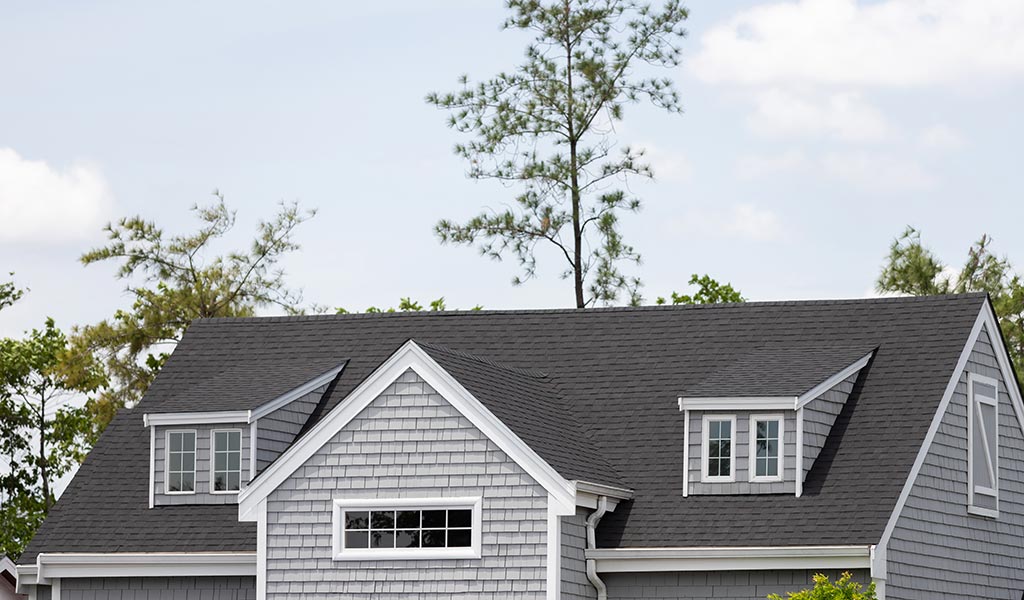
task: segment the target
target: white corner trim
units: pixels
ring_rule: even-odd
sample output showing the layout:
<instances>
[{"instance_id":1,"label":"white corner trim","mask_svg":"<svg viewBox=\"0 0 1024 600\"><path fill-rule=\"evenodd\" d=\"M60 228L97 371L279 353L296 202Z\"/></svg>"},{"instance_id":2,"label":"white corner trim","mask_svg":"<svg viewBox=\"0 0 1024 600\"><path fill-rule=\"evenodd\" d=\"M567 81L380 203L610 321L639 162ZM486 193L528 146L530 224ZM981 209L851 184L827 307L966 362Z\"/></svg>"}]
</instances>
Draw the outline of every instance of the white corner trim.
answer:
<instances>
[{"instance_id":1,"label":"white corner trim","mask_svg":"<svg viewBox=\"0 0 1024 600\"><path fill-rule=\"evenodd\" d=\"M143 421L145 426L168 426L214 424L222 424L249 423L252 411L245 410L241 411L226 411L144 414Z\"/></svg>"},{"instance_id":2,"label":"white corner trim","mask_svg":"<svg viewBox=\"0 0 1024 600\"><path fill-rule=\"evenodd\" d=\"M746 570L767 570L866 569L871 567L871 546L799 546L795 547L679 548L627 548L586 550L586 558L596 560L597 572L717 571Z\"/></svg>"},{"instance_id":3,"label":"white corner trim","mask_svg":"<svg viewBox=\"0 0 1024 600\"><path fill-rule=\"evenodd\" d=\"M796 409L800 408L834 387L867 365L874 353L873 351L867 354L850 365L798 397L796 403Z\"/></svg>"},{"instance_id":4,"label":"white corner trim","mask_svg":"<svg viewBox=\"0 0 1024 600\"><path fill-rule=\"evenodd\" d=\"M691 469L690 464L689 448L690 426L690 410L682 410L682 398L680 398L680 407L684 414L683 450L683 497L688 498L690 474Z\"/></svg>"},{"instance_id":5,"label":"white corner trim","mask_svg":"<svg viewBox=\"0 0 1024 600\"><path fill-rule=\"evenodd\" d=\"M149 477L149 508L152 509L155 505L155 458L156 426L150 426L150 444Z\"/></svg>"},{"instance_id":6,"label":"white corner trim","mask_svg":"<svg viewBox=\"0 0 1024 600\"><path fill-rule=\"evenodd\" d=\"M749 418L748 476L748 481L752 483L760 483L783 482L785 468L784 461L785 435L785 416L781 414L751 414ZM756 476L757 467L756 442L756 425L757 421L774 421L778 423L777 462L777 476Z\"/></svg>"},{"instance_id":7,"label":"white corner trim","mask_svg":"<svg viewBox=\"0 0 1024 600\"><path fill-rule=\"evenodd\" d=\"M701 463L700 482L705 483L731 483L736 481L736 462L737 422L736 415L711 415L705 414L702 421L701 442ZM708 476L709 456L709 439L710 434L709 425L710 421L726 421L731 423L730 430L730 454L729 458L730 472L728 476Z\"/></svg>"},{"instance_id":8,"label":"white corner trim","mask_svg":"<svg viewBox=\"0 0 1024 600\"><path fill-rule=\"evenodd\" d=\"M802 497L804 479L806 474L804 468L804 408L799 408L796 412L796 465L795 497Z\"/></svg>"},{"instance_id":9,"label":"white corner trim","mask_svg":"<svg viewBox=\"0 0 1024 600\"><path fill-rule=\"evenodd\" d=\"M784 396L780 397L707 397L679 398L680 410L722 411L769 410L793 410L797 400L797 396Z\"/></svg>"},{"instance_id":10,"label":"white corner trim","mask_svg":"<svg viewBox=\"0 0 1024 600\"><path fill-rule=\"evenodd\" d=\"M266 600L267 584L268 528L267 530L267 504L265 499L260 501L257 510L257 541L256 564L256 600Z\"/></svg>"},{"instance_id":11,"label":"white corner trim","mask_svg":"<svg viewBox=\"0 0 1024 600\"><path fill-rule=\"evenodd\" d=\"M985 300L961 353L923 443L921 447L878 544L884 557L890 539L919 473L922 468L966 365L983 328L987 329L1003 379L1009 383L1003 387L1009 395L1020 426L1024 431L1024 406L1004 344L997 337L1001 335L996 317L991 307L990 301Z\"/></svg>"},{"instance_id":12,"label":"white corner trim","mask_svg":"<svg viewBox=\"0 0 1024 600\"><path fill-rule=\"evenodd\" d=\"M337 498L333 500L332 515L332 561L417 560L456 559L479 559L482 555L482 497L455 497L431 496L425 497L382 498ZM343 533L343 513L349 509L372 510L404 509L468 509L472 510L471 535L471 543L470 547L434 548L352 549L345 548Z\"/></svg>"},{"instance_id":13,"label":"white corner trim","mask_svg":"<svg viewBox=\"0 0 1024 600\"><path fill-rule=\"evenodd\" d=\"M566 480L428 355L411 339L389 357L336 407L263 472L256 480L239 495L239 519L245 521L255 520L254 511L259 501L265 498L299 468L408 369L412 369L429 385L550 493L562 515L572 515L575 511L575 489L572 483Z\"/></svg>"},{"instance_id":14,"label":"white corner trim","mask_svg":"<svg viewBox=\"0 0 1024 600\"><path fill-rule=\"evenodd\" d=\"M27 576L24 584L48 584L52 579L69 578L116 577L224 576L252 576L256 574L256 554L251 552L234 553L45 553L38 555L34 573L24 566L18 568L20 584L23 575ZM34 574L34 581L28 580Z\"/></svg>"},{"instance_id":15,"label":"white corner trim","mask_svg":"<svg viewBox=\"0 0 1024 600\"><path fill-rule=\"evenodd\" d=\"M344 368L347 363L347 361L326 372L266 403L251 411L251 419L256 420L273 412L299 398L331 382Z\"/></svg>"},{"instance_id":16,"label":"white corner trim","mask_svg":"<svg viewBox=\"0 0 1024 600\"><path fill-rule=\"evenodd\" d=\"M561 600L561 581L562 577L561 560L562 549L561 544L561 516L552 497L549 493L548 500L547 523L546 589L546 600Z\"/></svg>"},{"instance_id":17,"label":"white corner trim","mask_svg":"<svg viewBox=\"0 0 1024 600\"><path fill-rule=\"evenodd\" d=\"M51 600L60 600L61 596L61 578L55 578L51 580Z\"/></svg>"},{"instance_id":18,"label":"white corner trim","mask_svg":"<svg viewBox=\"0 0 1024 600\"><path fill-rule=\"evenodd\" d=\"M249 482L256 478L257 460L258 456L257 451L258 425L256 420L254 419L250 425L250 457Z\"/></svg>"}]
</instances>

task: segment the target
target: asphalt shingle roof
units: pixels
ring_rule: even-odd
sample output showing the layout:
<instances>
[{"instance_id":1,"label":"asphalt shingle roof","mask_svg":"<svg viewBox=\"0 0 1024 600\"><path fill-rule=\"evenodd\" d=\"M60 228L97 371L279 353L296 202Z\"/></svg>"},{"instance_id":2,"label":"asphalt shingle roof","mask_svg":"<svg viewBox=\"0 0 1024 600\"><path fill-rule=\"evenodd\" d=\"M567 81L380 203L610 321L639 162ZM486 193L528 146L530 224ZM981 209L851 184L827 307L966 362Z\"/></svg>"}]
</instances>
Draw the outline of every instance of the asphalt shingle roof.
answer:
<instances>
[{"instance_id":1,"label":"asphalt shingle roof","mask_svg":"<svg viewBox=\"0 0 1024 600\"><path fill-rule=\"evenodd\" d=\"M260 394L280 363L318 365L319 373L350 359L312 421L329 412L400 345L411 338L432 348L432 356L493 409L513 430L537 427L536 451L557 452L548 436L571 426L567 419L548 434L520 412L555 408L560 397L570 411L580 427L579 448L565 447L567 462L592 443L612 472L637 495L602 520L597 541L600 547L738 546L868 544L877 542L914 461L965 342L986 298L982 295L584 310L456 312L200 320L193 324L140 407L118 417L101 440L25 554L64 549L255 549L254 527L236 522L235 507L195 506L147 509L148 440L140 414L166 406L179 383L236 368L267 373L267 378L237 379L232 395ZM748 395L793 394L823 373L822 380L876 348L804 485L804 495L682 496L682 418L675 399L723 378L722 373L744 374L741 391ZM568 462L556 467L570 473L576 466Z\"/></svg>"}]
</instances>

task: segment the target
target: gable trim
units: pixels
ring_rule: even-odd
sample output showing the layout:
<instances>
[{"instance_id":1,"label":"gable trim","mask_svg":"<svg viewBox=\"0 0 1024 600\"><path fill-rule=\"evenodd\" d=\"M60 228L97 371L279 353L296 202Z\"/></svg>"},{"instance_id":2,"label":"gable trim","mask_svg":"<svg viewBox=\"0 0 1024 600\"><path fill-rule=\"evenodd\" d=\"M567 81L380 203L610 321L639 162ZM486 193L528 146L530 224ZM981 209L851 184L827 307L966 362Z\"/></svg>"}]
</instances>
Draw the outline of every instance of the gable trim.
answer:
<instances>
[{"instance_id":1,"label":"gable trim","mask_svg":"<svg viewBox=\"0 0 1024 600\"><path fill-rule=\"evenodd\" d=\"M406 370L411 369L531 476L536 482L547 490L564 516L575 513L575 486L563 477L414 342L409 340L386 360L315 426L259 475L239 496L239 519L243 521L256 520L255 511L260 501L264 499L307 461L371 403Z\"/></svg>"},{"instance_id":2,"label":"gable trim","mask_svg":"<svg viewBox=\"0 0 1024 600\"><path fill-rule=\"evenodd\" d=\"M243 423L249 423L251 420L252 410L242 410L240 411L224 411L200 412L143 414L143 423L145 427L162 426Z\"/></svg>"},{"instance_id":3,"label":"gable trim","mask_svg":"<svg viewBox=\"0 0 1024 600\"><path fill-rule=\"evenodd\" d=\"M293 401L329 383L342 372L348 361L346 361L334 368L287 392L265 404L251 411L251 419L254 421L267 415L287 405Z\"/></svg>"},{"instance_id":4,"label":"gable trim","mask_svg":"<svg viewBox=\"0 0 1024 600\"><path fill-rule=\"evenodd\" d=\"M256 554L251 552L232 553L43 553L38 555L35 564L17 566L19 588L26 585L49 584L51 580L64 578L117 577L227 576L254 576L256 572Z\"/></svg>"},{"instance_id":5,"label":"gable trim","mask_svg":"<svg viewBox=\"0 0 1024 600\"><path fill-rule=\"evenodd\" d=\"M701 397L679 398L679 410L684 411L690 410L711 411L769 410L793 410L798 397L792 396L782 396L780 397Z\"/></svg>"},{"instance_id":6,"label":"gable trim","mask_svg":"<svg viewBox=\"0 0 1024 600\"><path fill-rule=\"evenodd\" d=\"M986 299L981 309L952 374L925 438L878 544L878 550L874 562L880 561L884 563L888 544L915 482L921 470L947 411L949 405L980 335L983 330L988 334L998 363L1001 376L1008 384L1003 386L1006 390L1018 421L1018 425L1024 432L1024 405L1005 345L1002 341L1002 335L990 301ZM885 564L872 565L881 572L884 572Z\"/></svg>"},{"instance_id":7,"label":"gable trim","mask_svg":"<svg viewBox=\"0 0 1024 600\"><path fill-rule=\"evenodd\" d=\"M850 365L798 397L796 404L796 409L799 409L809 403L862 369L870 360L874 353L874 349L867 354Z\"/></svg>"}]
</instances>

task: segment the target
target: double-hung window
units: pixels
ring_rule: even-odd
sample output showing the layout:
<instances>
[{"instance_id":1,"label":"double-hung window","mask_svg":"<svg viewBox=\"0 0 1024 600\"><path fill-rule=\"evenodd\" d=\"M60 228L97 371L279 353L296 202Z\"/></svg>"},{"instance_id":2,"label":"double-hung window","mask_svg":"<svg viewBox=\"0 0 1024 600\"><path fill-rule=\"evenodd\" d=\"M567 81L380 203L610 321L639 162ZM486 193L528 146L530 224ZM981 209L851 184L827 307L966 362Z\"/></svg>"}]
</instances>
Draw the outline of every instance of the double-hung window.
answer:
<instances>
[{"instance_id":1,"label":"double-hung window","mask_svg":"<svg viewBox=\"0 0 1024 600\"><path fill-rule=\"evenodd\" d=\"M196 438L196 431L167 431L167 444L166 493L177 494L195 492Z\"/></svg>"},{"instance_id":2,"label":"double-hung window","mask_svg":"<svg viewBox=\"0 0 1024 600\"><path fill-rule=\"evenodd\" d=\"M782 481L784 417L780 415L751 415L750 421L749 478L750 482L769 482Z\"/></svg>"},{"instance_id":3,"label":"double-hung window","mask_svg":"<svg viewBox=\"0 0 1024 600\"><path fill-rule=\"evenodd\" d=\"M702 459L702 482L735 482L735 463L736 419L735 415L720 416L716 415L705 415L703 420Z\"/></svg>"},{"instance_id":4,"label":"double-hung window","mask_svg":"<svg viewBox=\"0 0 1024 600\"><path fill-rule=\"evenodd\" d=\"M357 500L349 499L335 499L333 540L335 560L384 559L475 558L480 556L481 524L481 498L438 498L434 499Z\"/></svg>"},{"instance_id":5,"label":"double-hung window","mask_svg":"<svg viewBox=\"0 0 1024 600\"><path fill-rule=\"evenodd\" d=\"M231 493L240 491L241 473L241 430L213 430L212 434L213 442L213 459L211 485L213 493Z\"/></svg>"},{"instance_id":6,"label":"double-hung window","mask_svg":"<svg viewBox=\"0 0 1024 600\"><path fill-rule=\"evenodd\" d=\"M991 517L998 517L999 476L998 381L969 372L968 382L968 511L974 514Z\"/></svg>"}]
</instances>

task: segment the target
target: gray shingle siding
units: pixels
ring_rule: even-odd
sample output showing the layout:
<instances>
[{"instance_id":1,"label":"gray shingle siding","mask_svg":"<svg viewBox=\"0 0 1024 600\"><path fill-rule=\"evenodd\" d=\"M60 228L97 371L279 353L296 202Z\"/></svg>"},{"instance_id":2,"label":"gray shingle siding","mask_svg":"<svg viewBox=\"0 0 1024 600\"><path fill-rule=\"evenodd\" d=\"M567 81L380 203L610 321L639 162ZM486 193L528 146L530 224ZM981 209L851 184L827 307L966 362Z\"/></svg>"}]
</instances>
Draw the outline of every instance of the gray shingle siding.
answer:
<instances>
[{"instance_id":1,"label":"gray shingle siding","mask_svg":"<svg viewBox=\"0 0 1024 600\"><path fill-rule=\"evenodd\" d=\"M414 597L421 599L460 597L531 600L544 598L546 584L547 492L454 408L410 370L385 391L267 498L267 599L303 598L310 599L366 598L391 599ZM482 559L359 561L332 561L332 499L341 498L442 497L482 496Z\"/></svg>"},{"instance_id":2,"label":"gray shingle siding","mask_svg":"<svg viewBox=\"0 0 1024 600\"><path fill-rule=\"evenodd\" d=\"M578 507L576 514L570 517L563 517L561 521L562 552L561 561L562 576L561 581L561 597L567 599L582 599L591 600L596 598L596 590L587 578L585 553L586 545L586 520L591 511Z\"/></svg>"},{"instance_id":3,"label":"gray shingle siding","mask_svg":"<svg viewBox=\"0 0 1024 600\"><path fill-rule=\"evenodd\" d=\"M812 576L818 571L792 570L693 572L659 573L618 573L606 574L601 577L608 588L608 600L635 600L656 598L671 599L762 600L770 593L777 593L786 598L786 592L797 591L812 586ZM871 580L867 570L853 570L854 580L866 585ZM833 580L839 576L838 572L825 571Z\"/></svg>"},{"instance_id":4,"label":"gray shingle siding","mask_svg":"<svg viewBox=\"0 0 1024 600\"><path fill-rule=\"evenodd\" d=\"M317 405L329 385L325 385L320 388L302 396L273 412L257 420L257 474L261 472L290 446Z\"/></svg>"},{"instance_id":5,"label":"gray shingle siding","mask_svg":"<svg viewBox=\"0 0 1024 600\"><path fill-rule=\"evenodd\" d=\"M796 411L702 411L692 410L690 414L689 449L689 495L726 494L775 493L795 493L796 469ZM749 482L749 423L750 415L780 415L784 416L783 455L783 482L756 483ZM702 462L703 419L705 415L721 416L735 415L736 419L735 446L736 452L735 483L701 483Z\"/></svg>"},{"instance_id":6,"label":"gray shingle siding","mask_svg":"<svg viewBox=\"0 0 1024 600\"><path fill-rule=\"evenodd\" d=\"M61 584L61 600L255 600L255 577L146 577L144 578L85 578L62 579Z\"/></svg>"},{"instance_id":7,"label":"gray shingle siding","mask_svg":"<svg viewBox=\"0 0 1024 600\"><path fill-rule=\"evenodd\" d=\"M241 430L241 482L243 490L249 480L250 448L250 425L243 423L231 424L174 426L156 426L154 462L154 504L159 505L212 504L237 504L237 494L211 494L211 461L212 431L224 429ZM166 456L167 431L196 431L195 494L165 494Z\"/></svg>"},{"instance_id":8,"label":"gray shingle siding","mask_svg":"<svg viewBox=\"0 0 1024 600\"><path fill-rule=\"evenodd\" d=\"M1001 378L987 332L983 332L971 354L966 370L960 380L889 542L887 596L889 600L937 600L969 597L1018 600L1024 590L1024 447L1024 437L1006 391L1006 385L1016 385ZM967 511L967 371L1000 380L999 409L1000 453L999 457L1000 513L998 520L969 515Z\"/></svg>"},{"instance_id":9,"label":"gray shingle siding","mask_svg":"<svg viewBox=\"0 0 1024 600\"><path fill-rule=\"evenodd\" d=\"M820 453L835 422L851 393L858 375L858 371L804 406L803 462L804 466L803 471L805 478Z\"/></svg>"}]
</instances>

